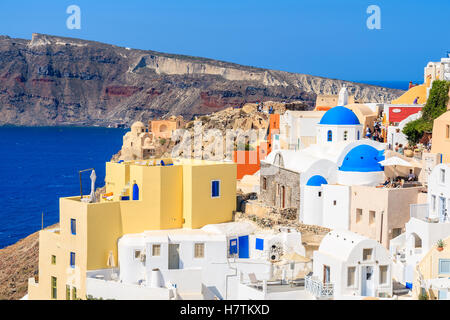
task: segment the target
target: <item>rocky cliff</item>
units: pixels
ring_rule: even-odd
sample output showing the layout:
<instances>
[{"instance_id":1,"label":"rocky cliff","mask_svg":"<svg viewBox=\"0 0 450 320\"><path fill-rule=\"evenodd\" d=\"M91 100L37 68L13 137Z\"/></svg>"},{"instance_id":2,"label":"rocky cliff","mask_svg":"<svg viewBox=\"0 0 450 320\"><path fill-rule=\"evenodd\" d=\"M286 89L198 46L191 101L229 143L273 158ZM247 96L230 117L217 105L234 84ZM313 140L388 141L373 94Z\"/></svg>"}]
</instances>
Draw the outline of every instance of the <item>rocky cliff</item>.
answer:
<instances>
[{"instance_id":1,"label":"rocky cliff","mask_svg":"<svg viewBox=\"0 0 450 320\"><path fill-rule=\"evenodd\" d=\"M312 108L317 94L336 94L344 83L348 86L350 94L362 101L387 102L399 96L403 91L325 78L250 67L208 59L124 48L96 42L38 34L33 34L32 40L16 39L0 35L0 124L35 125L113 125L119 123L129 124L135 120L143 120L170 115L183 115L187 120L196 115L209 114L231 106L236 106L258 101L301 101Z\"/></svg>"}]
</instances>

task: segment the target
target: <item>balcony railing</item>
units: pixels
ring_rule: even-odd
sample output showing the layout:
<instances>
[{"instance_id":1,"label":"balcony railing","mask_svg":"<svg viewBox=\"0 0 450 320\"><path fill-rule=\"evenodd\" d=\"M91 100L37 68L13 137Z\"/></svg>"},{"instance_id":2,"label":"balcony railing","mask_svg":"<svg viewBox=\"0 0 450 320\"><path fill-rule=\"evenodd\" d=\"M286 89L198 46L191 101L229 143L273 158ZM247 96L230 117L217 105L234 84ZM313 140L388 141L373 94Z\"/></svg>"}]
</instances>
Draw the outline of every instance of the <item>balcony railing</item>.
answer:
<instances>
[{"instance_id":1,"label":"balcony railing","mask_svg":"<svg viewBox=\"0 0 450 320\"><path fill-rule=\"evenodd\" d=\"M305 279L305 289L318 298L323 298L332 297L334 294L334 287L332 283L323 283L319 280L318 279L311 276L306 276Z\"/></svg>"},{"instance_id":2,"label":"balcony railing","mask_svg":"<svg viewBox=\"0 0 450 320\"><path fill-rule=\"evenodd\" d=\"M427 203L423 204L411 204L410 207L410 217L412 218L416 218L425 221L427 221L428 217L428 212L429 204Z\"/></svg>"}]
</instances>

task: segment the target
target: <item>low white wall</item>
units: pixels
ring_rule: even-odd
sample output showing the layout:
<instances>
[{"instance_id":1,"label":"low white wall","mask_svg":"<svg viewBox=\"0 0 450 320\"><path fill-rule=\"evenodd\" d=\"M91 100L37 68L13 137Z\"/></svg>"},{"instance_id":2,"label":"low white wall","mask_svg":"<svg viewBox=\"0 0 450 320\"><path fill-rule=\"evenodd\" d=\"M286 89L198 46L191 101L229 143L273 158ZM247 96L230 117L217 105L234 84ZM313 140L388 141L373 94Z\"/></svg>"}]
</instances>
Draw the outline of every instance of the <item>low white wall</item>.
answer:
<instances>
[{"instance_id":1,"label":"low white wall","mask_svg":"<svg viewBox=\"0 0 450 320\"><path fill-rule=\"evenodd\" d=\"M168 300L170 297L170 290L165 288L152 288L130 284L123 283L112 281L108 281L90 278L87 278L86 283L86 294L98 298L120 300Z\"/></svg>"}]
</instances>

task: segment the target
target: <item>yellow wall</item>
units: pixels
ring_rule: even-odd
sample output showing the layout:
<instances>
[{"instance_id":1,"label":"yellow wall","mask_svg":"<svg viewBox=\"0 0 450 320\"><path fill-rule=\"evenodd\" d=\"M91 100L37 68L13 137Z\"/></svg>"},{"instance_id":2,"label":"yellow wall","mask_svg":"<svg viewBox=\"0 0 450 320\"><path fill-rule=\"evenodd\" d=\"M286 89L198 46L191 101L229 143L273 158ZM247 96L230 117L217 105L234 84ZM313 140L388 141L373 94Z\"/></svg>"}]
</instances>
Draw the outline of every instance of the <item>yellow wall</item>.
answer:
<instances>
[{"instance_id":1,"label":"yellow wall","mask_svg":"<svg viewBox=\"0 0 450 320\"><path fill-rule=\"evenodd\" d=\"M60 198L60 234L45 230L40 232L39 265L39 283L29 280L29 299L51 299L51 276L57 277L58 299L66 299L66 284L77 288L77 296L85 299L85 289L86 271L107 268L108 252L113 251L116 267L118 263L117 242L122 235L130 233L139 233L148 230L179 228L200 228L207 224L231 221L236 204L236 164L194 160L190 161L186 160L172 166L146 166L131 164L106 163L106 192L114 192L114 201L103 200L92 204L81 202L79 197ZM118 201L122 190L128 183L132 192L134 180L139 188L139 200ZM211 198L211 180L220 180L220 198ZM72 235L70 231L70 219L76 219L77 235ZM70 268L70 252L76 252L76 268ZM56 255L57 265L51 265L51 254Z\"/></svg>"},{"instance_id":2,"label":"yellow wall","mask_svg":"<svg viewBox=\"0 0 450 320\"><path fill-rule=\"evenodd\" d=\"M184 228L200 228L205 225L210 224L228 222L232 220L232 213L236 208L236 163L225 166L219 165L210 165L206 166L198 165L185 165L183 168L185 190L190 190L190 194L185 195L183 214L185 220ZM211 184L213 180L220 180L219 198L211 198Z\"/></svg>"},{"instance_id":3,"label":"yellow wall","mask_svg":"<svg viewBox=\"0 0 450 320\"><path fill-rule=\"evenodd\" d=\"M429 279L433 279L441 277L448 277L448 274L439 274L439 259L450 259L450 236L443 240L445 244L443 251L438 251L436 245L425 255L423 259L419 262L418 267L424 279L425 280ZM421 293L421 287L417 270L416 269L414 273L413 292L413 297L417 299ZM427 290L428 298L433 300L438 298L438 294L437 290Z\"/></svg>"}]
</instances>

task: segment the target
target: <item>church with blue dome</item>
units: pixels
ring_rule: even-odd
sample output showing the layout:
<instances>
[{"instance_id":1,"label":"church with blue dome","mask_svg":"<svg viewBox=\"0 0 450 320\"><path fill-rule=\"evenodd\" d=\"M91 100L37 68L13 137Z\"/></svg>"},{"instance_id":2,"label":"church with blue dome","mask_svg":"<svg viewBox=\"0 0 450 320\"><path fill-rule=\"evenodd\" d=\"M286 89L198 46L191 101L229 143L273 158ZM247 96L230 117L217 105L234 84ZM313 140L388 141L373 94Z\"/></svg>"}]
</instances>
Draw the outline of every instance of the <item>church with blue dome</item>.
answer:
<instances>
[{"instance_id":1,"label":"church with blue dome","mask_svg":"<svg viewBox=\"0 0 450 320\"><path fill-rule=\"evenodd\" d=\"M323 116L317 126L317 143L322 144L335 143L333 142L360 140L363 136L363 126L353 111L343 106L337 106L327 111Z\"/></svg>"},{"instance_id":2,"label":"church with blue dome","mask_svg":"<svg viewBox=\"0 0 450 320\"><path fill-rule=\"evenodd\" d=\"M306 224L317 225L327 227L336 227L349 228L349 220L343 207L350 197L351 186L376 186L384 182L384 167L379 163L385 159L386 144L367 139L363 136L363 126L353 111L343 106L337 106L325 112L316 126L316 143L299 150L291 150L281 149L272 151L261 163L260 177L265 181L266 190L261 191L262 198L267 200L268 204L281 207L285 206L298 207L300 221ZM296 181L295 185L286 183L286 181ZM299 196L291 193L299 191ZM272 172L279 172L276 176Z\"/></svg>"}]
</instances>

